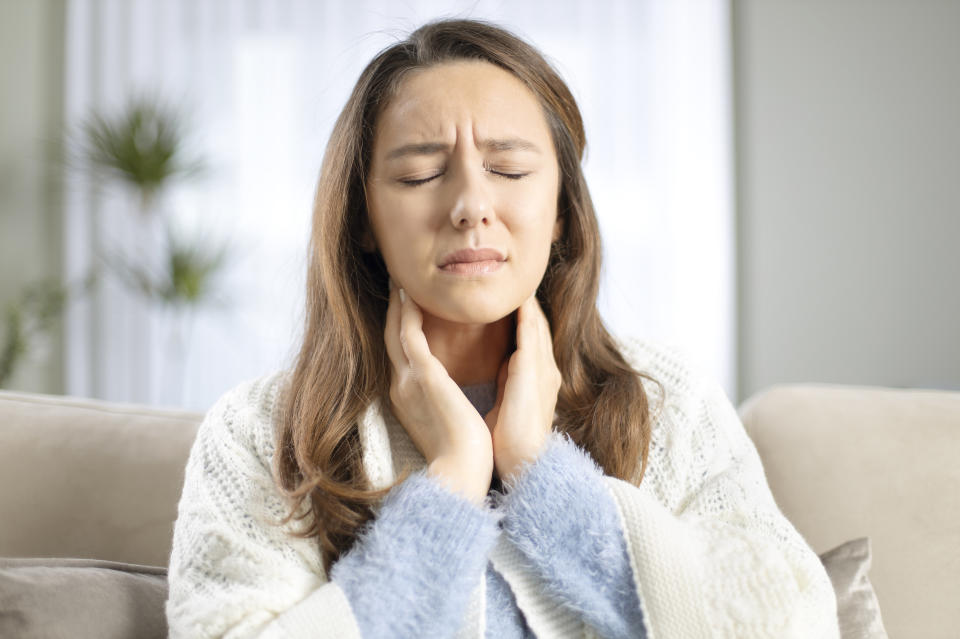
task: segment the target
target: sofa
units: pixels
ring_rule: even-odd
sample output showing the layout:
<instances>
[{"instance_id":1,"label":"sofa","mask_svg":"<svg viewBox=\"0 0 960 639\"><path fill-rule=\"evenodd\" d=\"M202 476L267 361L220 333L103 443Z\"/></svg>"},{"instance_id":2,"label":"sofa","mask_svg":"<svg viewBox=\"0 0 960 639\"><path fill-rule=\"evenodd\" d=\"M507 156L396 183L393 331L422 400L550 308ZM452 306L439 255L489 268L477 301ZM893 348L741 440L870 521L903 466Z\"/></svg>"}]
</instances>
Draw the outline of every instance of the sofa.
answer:
<instances>
[{"instance_id":1,"label":"sofa","mask_svg":"<svg viewBox=\"0 0 960 639\"><path fill-rule=\"evenodd\" d=\"M13 637L56 636L140 637L165 636L163 609L166 570L185 462L203 414L76 398L0 391L0 608L0 635L15 629ZM960 636L960 463L960 392L832 385L794 384L771 387L752 396L737 410L761 457L768 481L779 507L826 564L828 558L858 561L845 578L882 609L882 625L891 638L940 639ZM876 618L872 633L845 630L844 636L884 636ZM70 623L67 629L40 631L38 623ZM125 613L103 613L104 606L120 607ZM27 592L37 593L38 603L29 603ZM85 624L97 627L88 635L81 631Z\"/></svg>"}]
</instances>

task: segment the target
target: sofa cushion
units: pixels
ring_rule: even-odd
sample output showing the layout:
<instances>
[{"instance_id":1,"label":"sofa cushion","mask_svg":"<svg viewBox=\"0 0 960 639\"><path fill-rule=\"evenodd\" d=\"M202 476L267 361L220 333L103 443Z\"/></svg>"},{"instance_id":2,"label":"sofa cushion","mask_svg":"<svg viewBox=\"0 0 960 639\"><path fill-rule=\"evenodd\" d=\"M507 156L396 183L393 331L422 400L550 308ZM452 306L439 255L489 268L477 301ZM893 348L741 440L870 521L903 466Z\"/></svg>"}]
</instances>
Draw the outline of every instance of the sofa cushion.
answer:
<instances>
[{"instance_id":1,"label":"sofa cushion","mask_svg":"<svg viewBox=\"0 0 960 639\"><path fill-rule=\"evenodd\" d=\"M0 558L0 636L24 639L47 639L57 637L69 637L73 639L107 639L136 637L146 639L163 639L168 635L164 608L167 595L166 568L88 559L72 559Z\"/></svg>"},{"instance_id":2,"label":"sofa cushion","mask_svg":"<svg viewBox=\"0 0 960 639\"><path fill-rule=\"evenodd\" d=\"M0 512L10 516L0 517L0 556L94 558L145 565L167 565L187 457L203 414L86 399L0 391Z\"/></svg>"},{"instance_id":3,"label":"sofa cushion","mask_svg":"<svg viewBox=\"0 0 960 639\"><path fill-rule=\"evenodd\" d=\"M824 553L819 556L836 592L839 621L842 639L887 639L888 636L884 627L878 600L867 574L871 565L871 550L869 537L861 537L847 542Z\"/></svg>"}]
</instances>

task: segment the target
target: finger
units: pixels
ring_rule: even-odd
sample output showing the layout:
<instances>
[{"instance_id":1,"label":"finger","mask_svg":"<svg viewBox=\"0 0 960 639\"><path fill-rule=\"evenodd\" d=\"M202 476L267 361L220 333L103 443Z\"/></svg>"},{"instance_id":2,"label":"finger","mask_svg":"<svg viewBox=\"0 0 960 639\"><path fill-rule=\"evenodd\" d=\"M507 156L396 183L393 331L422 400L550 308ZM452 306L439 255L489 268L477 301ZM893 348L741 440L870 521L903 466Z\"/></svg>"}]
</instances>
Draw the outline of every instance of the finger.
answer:
<instances>
[{"instance_id":1,"label":"finger","mask_svg":"<svg viewBox=\"0 0 960 639\"><path fill-rule=\"evenodd\" d=\"M495 405L499 405L502 400L506 382L508 377L508 371L510 359L513 355L508 355L503 361L498 371L497 380L497 397L495 401Z\"/></svg>"},{"instance_id":2,"label":"finger","mask_svg":"<svg viewBox=\"0 0 960 639\"><path fill-rule=\"evenodd\" d=\"M539 348L543 354L552 353L552 337L549 322L540 304L535 295L532 295L529 299L529 304L526 310L531 321L530 323L536 327L535 333Z\"/></svg>"},{"instance_id":3,"label":"finger","mask_svg":"<svg viewBox=\"0 0 960 639\"><path fill-rule=\"evenodd\" d=\"M534 293L522 305L523 320L518 320L518 326L522 324L523 338L526 349L521 352L526 354L530 365L542 370L546 370L555 367L551 330L547 318ZM518 331L518 340L522 339Z\"/></svg>"},{"instance_id":4,"label":"finger","mask_svg":"<svg viewBox=\"0 0 960 639\"><path fill-rule=\"evenodd\" d=\"M532 306L535 302L535 296L532 295L522 303L517 312L517 350L523 352L528 351L536 347L537 332L536 317Z\"/></svg>"},{"instance_id":5,"label":"finger","mask_svg":"<svg viewBox=\"0 0 960 639\"><path fill-rule=\"evenodd\" d=\"M549 321L538 300L534 299L535 310L540 328L541 342L541 350L540 354L543 370L554 379L558 390L562 383L562 375L557 364L554 349L552 330Z\"/></svg>"},{"instance_id":6,"label":"finger","mask_svg":"<svg viewBox=\"0 0 960 639\"><path fill-rule=\"evenodd\" d=\"M401 303L400 314L400 342L412 369L421 373L425 372L432 357L425 335L422 329L423 316L421 311L416 303L409 295L405 295L405 300Z\"/></svg>"},{"instance_id":7,"label":"finger","mask_svg":"<svg viewBox=\"0 0 960 639\"><path fill-rule=\"evenodd\" d=\"M540 328L540 334L543 341L543 349L552 356L553 348L552 331L549 320L546 315L539 301L535 297L533 298L534 312L537 318L537 322Z\"/></svg>"},{"instance_id":8,"label":"finger","mask_svg":"<svg viewBox=\"0 0 960 639\"><path fill-rule=\"evenodd\" d=\"M492 433L497 424L499 416L499 411L503 401L505 386L508 375L508 367L511 355L507 355L502 361L497 375L496 382L497 389L496 394L496 398L491 408L484 417L484 419Z\"/></svg>"},{"instance_id":9,"label":"finger","mask_svg":"<svg viewBox=\"0 0 960 639\"><path fill-rule=\"evenodd\" d=\"M393 367L393 372L398 377L402 371L409 371L410 364L403 350L400 340L400 300L396 286L391 286L384 333L384 337L389 358Z\"/></svg>"},{"instance_id":10,"label":"finger","mask_svg":"<svg viewBox=\"0 0 960 639\"><path fill-rule=\"evenodd\" d=\"M549 323L540 303L535 294L529 298L529 305L528 310L531 317L538 326L549 328Z\"/></svg>"}]
</instances>

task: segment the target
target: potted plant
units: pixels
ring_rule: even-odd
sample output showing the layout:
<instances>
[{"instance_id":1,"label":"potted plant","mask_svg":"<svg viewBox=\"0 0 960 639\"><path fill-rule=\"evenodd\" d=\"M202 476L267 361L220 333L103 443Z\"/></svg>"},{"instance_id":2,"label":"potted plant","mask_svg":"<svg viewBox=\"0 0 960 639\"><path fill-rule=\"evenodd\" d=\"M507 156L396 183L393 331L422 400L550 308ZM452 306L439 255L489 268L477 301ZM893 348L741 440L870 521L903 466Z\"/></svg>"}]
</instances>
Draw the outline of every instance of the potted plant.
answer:
<instances>
[{"instance_id":1,"label":"potted plant","mask_svg":"<svg viewBox=\"0 0 960 639\"><path fill-rule=\"evenodd\" d=\"M215 283L227 262L230 253L227 243L188 237L182 232L175 232L167 207L163 203L163 195L174 182L203 176L209 169L203 157L190 154L187 148L187 129L179 111L156 98L140 97L130 100L124 109L113 117L94 111L81 125L78 161L100 184L124 186L136 219L134 237L125 244L104 242L97 256L103 266L123 283L128 291L142 300L161 331L166 361L162 367L164 374L150 386L162 390L151 394L151 401L177 404L182 401L184 370L196 310L203 305L224 305L225 300L217 297ZM150 362L142 362L143 375L150 375Z\"/></svg>"}]
</instances>

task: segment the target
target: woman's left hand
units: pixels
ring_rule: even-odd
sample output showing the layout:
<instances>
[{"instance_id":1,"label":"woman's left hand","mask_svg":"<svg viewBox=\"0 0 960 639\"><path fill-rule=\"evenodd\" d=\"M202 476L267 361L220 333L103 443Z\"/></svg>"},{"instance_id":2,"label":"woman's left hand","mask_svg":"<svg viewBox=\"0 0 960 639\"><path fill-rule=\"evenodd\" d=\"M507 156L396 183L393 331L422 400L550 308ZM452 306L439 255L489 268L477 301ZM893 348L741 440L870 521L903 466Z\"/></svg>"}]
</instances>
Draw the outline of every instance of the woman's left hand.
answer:
<instances>
[{"instance_id":1,"label":"woman's left hand","mask_svg":"<svg viewBox=\"0 0 960 639\"><path fill-rule=\"evenodd\" d=\"M504 361L499 370L497 382L498 390L494 407L484 418L491 431L495 469L502 482L518 470L522 462L537 459L551 433L555 408L562 377L554 359L551 330L547 319L534 293L518 308L516 323L516 350Z\"/></svg>"}]
</instances>

